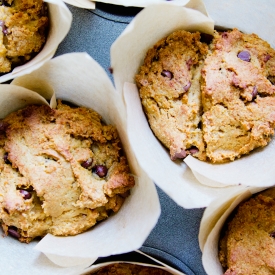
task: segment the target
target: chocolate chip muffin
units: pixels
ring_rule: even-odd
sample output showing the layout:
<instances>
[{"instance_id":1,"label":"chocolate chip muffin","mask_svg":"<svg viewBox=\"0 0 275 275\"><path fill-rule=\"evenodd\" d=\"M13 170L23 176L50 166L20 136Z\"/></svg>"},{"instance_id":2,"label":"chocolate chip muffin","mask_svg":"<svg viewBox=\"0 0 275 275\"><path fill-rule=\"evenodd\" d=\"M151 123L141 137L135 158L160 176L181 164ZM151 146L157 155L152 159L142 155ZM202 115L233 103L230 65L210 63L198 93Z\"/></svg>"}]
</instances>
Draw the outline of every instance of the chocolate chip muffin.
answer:
<instances>
[{"instance_id":1,"label":"chocolate chip muffin","mask_svg":"<svg viewBox=\"0 0 275 275\"><path fill-rule=\"evenodd\" d=\"M147 53L144 62L136 76L136 81L139 91L142 104L152 130L158 139L169 149L171 159L184 158L189 154L202 160L214 163L221 163L235 160L259 147L265 147L274 135L275 119L275 52L268 43L260 38L255 34L245 34L236 29L231 31L221 32L215 31L213 36L209 43L201 42L206 38L205 34L176 31L160 41L151 49Z\"/></svg>"},{"instance_id":2,"label":"chocolate chip muffin","mask_svg":"<svg viewBox=\"0 0 275 275\"><path fill-rule=\"evenodd\" d=\"M46 4L41 0L0 0L0 74L7 73L11 71L16 66L24 64L32 58L39 52L40 52L46 40L48 24L49 22L47 8Z\"/></svg>"},{"instance_id":3,"label":"chocolate chip muffin","mask_svg":"<svg viewBox=\"0 0 275 275\"><path fill-rule=\"evenodd\" d=\"M274 84L275 70L275 52L268 43L260 38L255 34L245 34L236 29L220 33L215 31L213 41L211 45L211 50L206 59L202 71L202 102L204 114L202 119L203 123L203 135L206 145L206 156L213 162L220 162L231 161L239 157L252 151L253 149L266 146L271 139L274 133L275 121L275 88Z\"/></svg>"},{"instance_id":4,"label":"chocolate chip muffin","mask_svg":"<svg viewBox=\"0 0 275 275\"><path fill-rule=\"evenodd\" d=\"M191 152L200 159L205 159L205 149L200 125L202 110L200 84L200 72L208 50L207 44L200 41L200 32L192 33L182 30L174 32L154 45L148 52L138 74L136 76L136 82L138 86L143 107L148 119L151 128L158 139L170 150L171 159L182 158Z\"/></svg>"},{"instance_id":5,"label":"chocolate chip muffin","mask_svg":"<svg viewBox=\"0 0 275 275\"><path fill-rule=\"evenodd\" d=\"M56 110L45 105L41 106L32 105L9 115L0 122L0 221L5 233L17 238L22 242L28 242L37 237L43 236L48 233L59 236L75 235L90 228L100 221L119 210L134 185L134 178L130 172L126 157L123 153L117 130L114 126L104 124L100 115L93 110L82 107L73 108L59 101Z\"/></svg>"},{"instance_id":6,"label":"chocolate chip muffin","mask_svg":"<svg viewBox=\"0 0 275 275\"><path fill-rule=\"evenodd\" d=\"M250 275L255 274L268 275L275 274L275 214L275 187L255 195L248 200L240 204L227 222L224 229L223 229L219 243L219 258L222 265L225 269L225 275Z\"/></svg>"},{"instance_id":7,"label":"chocolate chip muffin","mask_svg":"<svg viewBox=\"0 0 275 275\"><path fill-rule=\"evenodd\" d=\"M102 268L96 272L92 273L84 274L87 275L93 275L91 274L98 275L170 275L172 274L162 269L155 267L151 267L133 264L125 263L114 263L116 264L111 264Z\"/></svg>"}]
</instances>

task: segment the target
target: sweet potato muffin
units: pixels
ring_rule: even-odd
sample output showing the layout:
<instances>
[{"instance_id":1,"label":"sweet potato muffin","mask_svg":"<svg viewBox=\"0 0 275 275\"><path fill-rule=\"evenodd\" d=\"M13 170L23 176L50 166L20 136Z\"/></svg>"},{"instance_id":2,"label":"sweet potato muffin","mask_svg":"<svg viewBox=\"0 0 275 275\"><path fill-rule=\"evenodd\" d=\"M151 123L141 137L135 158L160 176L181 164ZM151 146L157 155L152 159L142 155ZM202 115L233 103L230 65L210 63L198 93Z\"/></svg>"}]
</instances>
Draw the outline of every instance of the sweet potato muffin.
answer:
<instances>
[{"instance_id":1,"label":"sweet potato muffin","mask_svg":"<svg viewBox=\"0 0 275 275\"><path fill-rule=\"evenodd\" d=\"M219 258L223 267L225 268L225 275L250 275L254 274L267 275L275 274L275 214L275 187L255 195L248 200L240 204L226 223L221 235L219 246Z\"/></svg>"},{"instance_id":2,"label":"sweet potato muffin","mask_svg":"<svg viewBox=\"0 0 275 275\"><path fill-rule=\"evenodd\" d=\"M0 74L7 73L11 71L16 66L24 64L36 55L42 48L46 40L48 23L49 22L47 8L46 4L41 0L0 0Z\"/></svg>"},{"instance_id":3,"label":"sweet potato muffin","mask_svg":"<svg viewBox=\"0 0 275 275\"><path fill-rule=\"evenodd\" d=\"M152 130L158 139L169 149L171 159L184 158L189 154L202 160L214 163L221 163L235 160L259 147L265 147L274 135L275 119L275 51L270 45L255 34L245 34L236 29L229 31L221 32L215 31L210 43L202 42L202 34L183 31L176 31L155 44L153 48L149 49L142 65L136 76L136 83L138 87L143 108Z\"/></svg>"},{"instance_id":4,"label":"sweet potato muffin","mask_svg":"<svg viewBox=\"0 0 275 275\"><path fill-rule=\"evenodd\" d=\"M94 111L83 107L73 108L59 101L56 110L44 105L38 106L32 105L9 115L0 122L0 221L5 233L17 238L22 242L29 242L36 237L43 236L48 233L60 236L76 235L88 229L111 214L119 210L134 184L134 177L130 173L126 158L123 153L117 130L114 126L104 124L100 115Z\"/></svg>"}]
</instances>

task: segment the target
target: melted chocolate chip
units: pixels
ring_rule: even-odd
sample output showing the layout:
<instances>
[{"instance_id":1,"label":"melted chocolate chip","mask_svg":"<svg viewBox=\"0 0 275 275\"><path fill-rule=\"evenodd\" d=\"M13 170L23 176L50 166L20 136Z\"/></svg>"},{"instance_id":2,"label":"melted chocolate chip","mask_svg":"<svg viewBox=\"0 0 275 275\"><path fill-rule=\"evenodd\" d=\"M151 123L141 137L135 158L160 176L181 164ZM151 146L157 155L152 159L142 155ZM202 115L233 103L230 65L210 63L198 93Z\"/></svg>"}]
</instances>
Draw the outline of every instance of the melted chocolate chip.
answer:
<instances>
[{"instance_id":1,"label":"melted chocolate chip","mask_svg":"<svg viewBox=\"0 0 275 275\"><path fill-rule=\"evenodd\" d=\"M175 154L172 158L172 160L181 159L185 158L187 155L187 154L185 150L181 150L180 152L175 153Z\"/></svg>"},{"instance_id":2,"label":"melted chocolate chip","mask_svg":"<svg viewBox=\"0 0 275 275\"><path fill-rule=\"evenodd\" d=\"M93 167L92 171L97 174L100 178L102 178L106 176L108 171L107 167L104 165L97 165Z\"/></svg>"},{"instance_id":3,"label":"melted chocolate chip","mask_svg":"<svg viewBox=\"0 0 275 275\"><path fill-rule=\"evenodd\" d=\"M186 93L188 91L191 86L191 82L189 80L188 84L183 87L183 88L185 91Z\"/></svg>"},{"instance_id":4,"label":"melted chocolate chip","mask_svg":"<svg viewBox=\"0 0 275 275\"><path fill-rule=\"evenodd\" d=\"M170 79L172 79L173 75L172 72L171 72L167 70L163 70L161 73L161 75Z\"/></svg>"},{"instance_id":5,"label":"melted chocolate chip","mask_svg":"<svg viewBox=\"0 0 275 275\"><path fill-rule=\"evenodd\" d=\"M193 146L191 147L187 150L191 155L195 154L199 152L199 149L197 147Z\"/></svg>"},{"instance_id":6,"label":"melted chocolate chip","mask_svg":"<svg viewBox=\"0 0 275 275\"><path fill-rule=\"evenodd\" d=\"M264 57L264 62L268 62L266 61L270 60L271 56L268 54L267 53Z\"/></svg>"},{"instance_id":7,"label":"melted chocolate chip","mask_svg":"<svg viewBox=\"0 0 275 275\"><path fill-rule=\"evenodd\" d=\"M82 162L81 166L89 170L93 168L92 167L93 159L91 158L87 159L86 161Z\"/></svg>"},{"instance_id":8,"label":"melted chocolate chip","mask_svg":"<svg viewBox=\"0 0 275 275\"><path fill-rule=\"evenodd\" d=\"M251 59L250 53L247 51L242 51L238 53L237 57L244 61L249 62L250 62L250 57Z\"/></svg>"},{"instance_id":9,"label":"melted chocolate chip","mask_svg":"<svg viewBox=\"0 0 275 275\"><path fill-rule=\"evenodd\" d=\"M253 100L257 97L258 91L256 86L253 87L252 96L252 100Z\"/></svg>"},{"instance_id":10,"label":"melted chocolate chip","mask_svg":"<svg viewBox=\"0 0 275 275\"><path fill-rule=\"evenodd\" d=\"M13 237L17 239L19 239L21 236L19 232L18 234L17 228L13 226L10 226L8 229L8 234Z\"/></svg>"},{"instance_id":11,"label":"melted chocolate chip","mask_svg":"<svg viewBox=\"0 0 275 275\"><path fill-rule=\"evenodd\" d=\"M32 196L32 195L29 191L22 189L18 192L20 192L22 194L24 199L26 200L31 198Z\"/></svg>"},{"instance_id":12,"label":"melted chocolate chip","mask_svg":"<svg viewBox=\"0 0 275 275\"><path fill-rule=\"evenodd\" d=\"M11 164L11 163L8 158L8 154L6 151L3 157L4 162L7 164Z\"/></svg>"},{"instance_id":13,"label":"melted chocolate chip","mask_svg":"<svg viewBox=\"0 0 275 275\"><path fill-rule=\"evenodd\" d=\"M5 22L2 20L0 20L0 26L2 29L3 34L6 35L8 34L8 30L6 26L5 27Z\"/></svg>"}]
</instances>

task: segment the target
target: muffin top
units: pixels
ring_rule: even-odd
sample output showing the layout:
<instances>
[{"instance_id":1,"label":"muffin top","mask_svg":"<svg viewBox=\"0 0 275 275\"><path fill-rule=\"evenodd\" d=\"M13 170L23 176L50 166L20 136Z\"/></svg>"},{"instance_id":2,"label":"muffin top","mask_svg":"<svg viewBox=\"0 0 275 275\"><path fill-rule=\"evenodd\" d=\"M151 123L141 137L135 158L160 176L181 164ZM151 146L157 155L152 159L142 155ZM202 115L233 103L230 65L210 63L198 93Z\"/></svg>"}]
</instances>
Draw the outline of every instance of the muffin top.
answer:
<instances>
[{"instance_id":1,"label":"muffin top","mask_svg":"<svg viewBox=\"0 0 275 275\"><path fill-rule=\"evenodd\" d=\"M134 177L130 173L126 157L123 153L117 130L114 126L104 124L100 115L94 111L83 107L73 108L59 101L56 110L44 105L32 105L11 114L1 121L0 128L0 220L5 233L13 236L24 242L28 242L36 237L43 236L48 233L61 236L75 235L84 231L93 226L99 221L107 218L110 214L118 211L134 185Z\"/></svg>"},{"instance_id":2,"label":"muffin top","mask_svg":"<svg viewBox=\"0 0 275 275\"><path fill-rule=\"evenodd\" d=\"M275 204L275 187L255 195L248 200L240 204L226 223L222 231L219 243L219 258L222 265L225 269L225 275L250 275L255 274L270 275L275 273Z\"/></svg>"},{"instance_id":3,"label":"muffin top","mask_svg":"<svg viewBox=\"0 0 275 275\"><path fill-rule=\"evenodd\" d=\"M182 159L191 154L201 160L217 163L222 163L235 160L259 147L267 146L274 134L275 120L275 50L265 41L255 34L245 34L237 29L223 32L214 31L214 35L209 41L205 40L206 34L188 32L181 30L175 31L155 44L147 53L144 62L135 77L144 111L148 119L151 129L159 140L169 149L171 160Z\"/></svg>"},{"instance_id":4,"label":"muffin top","mask_svg":"<svg viewBox=\"0 0 275 275\"><path fill-rule=\"evenodd\" d=\"M39 52L40 52L46 40L49 21L48 15L47 6L42 0L2 0L0 3L0 73L8 73L16 66L24 64L32 58Z\"/></svg>"}]
</instances>

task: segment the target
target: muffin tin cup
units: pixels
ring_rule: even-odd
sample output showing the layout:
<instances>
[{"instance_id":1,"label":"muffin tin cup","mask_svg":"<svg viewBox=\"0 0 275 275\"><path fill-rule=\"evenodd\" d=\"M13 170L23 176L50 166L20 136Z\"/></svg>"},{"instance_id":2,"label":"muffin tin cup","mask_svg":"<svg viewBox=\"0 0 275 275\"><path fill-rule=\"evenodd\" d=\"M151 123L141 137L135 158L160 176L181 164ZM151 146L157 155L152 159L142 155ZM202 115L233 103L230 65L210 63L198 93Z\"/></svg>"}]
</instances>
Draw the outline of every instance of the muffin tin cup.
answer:
<instances>
[{"instance_id":1,"label":"muffin tin cup","mask_svg":"<svg viewBox=\"0 0 275 275\"><path fill-rule=\"evenodd\" d=\"M78 273L72 273L68 275L89 275L94 273L100 269L106 266L117 263L126 263L136 265L161 269L171 273L171 275L185 275L185 273L183 273L153 257L139 250L137 250L131 253L134 253L133 259L134 260L135 257L138 258L141 256L145 260L144 262L140 261L135 261L123 260L123 255L121 256L121 260L109 261L105 261L98 263L94 264L90 267L86 269L82 272L80 274ZM119 259L119 254L118 257Z\"/></svg>"},{"instance_id":2,"label":"muffin tin cup","mask_svg":"<svg viewBox=\"0 0 275 275\"><path fill-rule=\"evenodd\" d=\"M44 262L38 266L47 269L51 268L56 272L61 271L55 264L65 267L87 267L99 257L128 252L139 249L157 222L160 214L160 205L158 195L154 184L140 166L129 144L129 140L123 115L125 107L121 96L118 95L103 68L86 53L73 53L60 56L47 62L37 70L29 74L17 78L10 84L0 84L0 91L1 99L0 103L1 109L0 117L4 117L9 113L31 104L49 104L53 109L56 105L56 99L61 99L78 106L82 106L93 109L100 114L105 122L116 126L132 172L135 177L136 185L118 213L112 215L89 230L79 235L66 237L58 237L48 234L40 242L34 241L27 245L23 244L9 236L5 237L0 243L0 249L4 251L6 255L10 255L3 264L2 268L7 269L22 260L22 272L27 274L29 269L35 270L37 258L42 251L52 262Z\"/></svg>"},{"instance_id":3,"label":"muffin tin cup","mask_svg":"<svg viewBox=\"0 0 275 275\"><path fill-rule=\"evenodd\" d=\"M72 15L68 8L63 1L59 0L52 1L50 0L43 1L48 4L49 24L49 28L45 43L43 47L39 53L33 58L29 61L23 65L15 67L10 73L3 74L0 78L0 83L4 83L22 75L30 73L40 67L46 62L51 59L54 55L58 46L66 36L70 29L72 21Z\"/></svg>"},{"instance_id":4,"label":"muffin tin cup","mask_svg":"<svg viewBox=\"0 0 275 275\"><path fill-rule=\"evenodd\" d=\"M234 192L228 193L228 195L221 198L211 203L206 209L203 215L200 226L199 235L199 242L200 248L202 252L202 262L205 270L207 274L220 275L224 274L224 271L218 257L218 244L221 232L222 229L226 221L235 208L243 201L247 200L249 198L254 194L264 190L267 188L260 188L250 187L245 190Z\"/></svg>"},{"instance_id":5,"label":"muffin tin cup","mask_svg":"<svg viewBox=\"0 0 275 275\"><path fill-rule=\"evenodd\" d=\"M215 28L223 29L232 28L231 21L228 28L219 14L219 5L209 9L217 16L217 22L207 8L207 2L190 0L184 7L177 7L171 2L162 3L148 6L139 12L113 44L111 48L111 64L115 85L119 94L123 94L127 109L127 120L131 144L134 151L143 168L158 186L170 196L176 203L185 208L193 208L206 207L214 200L230 192L244 190L247 186L266 187L273 185L274 174L273 163L273 156L275 152L274 139L265 148L256 150L248 155L232 162L221 164L213 164L201 161L189 155L182 161L171 161L169 152L156 138L150 128L142 108L138 90L135 83L135 76L143 62L147 51L158 41L174 31L181 29L193 32L198 31L212 35ZM272 29L260 23L252 20L254 14L259 17L258 11L256 7L251 8L249 3L241 5L251 11L248 17L231 20L236 23L235 27L247 33L254 25L254 32L268 41L274 47L274 41L273 36L267 36ZM237 0L233 6L234 10L238 9ZM232 18L226 18L227 23ZM223 16L226 17L225 10Z\"/></svg>"}]
</instances>

